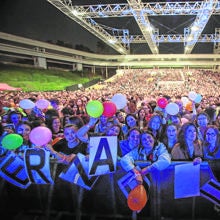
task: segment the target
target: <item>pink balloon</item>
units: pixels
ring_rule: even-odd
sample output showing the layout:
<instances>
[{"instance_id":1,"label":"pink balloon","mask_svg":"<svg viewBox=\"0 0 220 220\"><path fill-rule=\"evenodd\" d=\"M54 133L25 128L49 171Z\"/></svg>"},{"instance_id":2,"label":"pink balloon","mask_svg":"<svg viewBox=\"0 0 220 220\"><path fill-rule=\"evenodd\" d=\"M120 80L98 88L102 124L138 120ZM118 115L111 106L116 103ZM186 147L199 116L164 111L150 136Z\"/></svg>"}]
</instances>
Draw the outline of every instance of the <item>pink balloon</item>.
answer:
<instances>
[{"instance_id":1,"label":"pink balloon","mask_svg":"<svg viewBox=\"0 0 220 220\"><path fill-rule=\"evenodd\" d=\"M38 108L40 109L44 109L49 108L47 107L51 104L50 103L48 100L44 99L40 99L35 103Z\"/></svg>"},{"instance_id":2,"label":"pink balloon","mask_svg":"<svg viewBox=\"0 0 220 220\"><path fill-rule=\"evenodd\" d=\"M31 130L29 137L31 142L37 146L42 146L47 144L51 141L52 137L52 133L50 129L46 127L42 126L39 126Z\"/></svg>"},{"instance_id":3,"label":"pink balloon","mask_svg":"<svg viewBox=\"0 0 220 220\"><path fill-rule=\"evenodd\" d=\"M111 101L107 101L103 103L104 110L102 114L103 115L107 117L111 117L116 113L117 109L116 105L112 102Z\"/></svg>"},{"instance_id":4,"label":"pink balloon","mask_svg":"<svg viewBox=\"0 0 220 220\"><path fill-rule=\"evenodd\" d=\"M160 108L164 109L168 103L167 99L165 98L160 98L157 100L157 104Z\"/></svg>"}]
</instances>

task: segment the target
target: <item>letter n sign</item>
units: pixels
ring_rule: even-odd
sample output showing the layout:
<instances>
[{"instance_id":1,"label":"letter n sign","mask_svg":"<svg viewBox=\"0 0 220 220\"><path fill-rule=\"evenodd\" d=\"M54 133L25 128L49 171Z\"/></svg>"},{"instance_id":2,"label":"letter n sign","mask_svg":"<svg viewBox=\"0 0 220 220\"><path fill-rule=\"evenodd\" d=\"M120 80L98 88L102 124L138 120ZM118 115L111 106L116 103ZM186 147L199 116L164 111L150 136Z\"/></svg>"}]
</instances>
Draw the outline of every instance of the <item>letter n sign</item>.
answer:
<instances>
[{"instance_id":1,"label":"letter n sign","mask_svg":"<svg viewBox=\"0 0 220 220\"><path fill-rule=\"evenodd\" d=\"M90 138L89 147L90 150L89 155L89 176L94 176L108 174L115 171L116 170L117 156L117 148L118 148L117 144L118 144L116 136L103 136L101 137L92 137Z\"/></svg>"}]
</instances>

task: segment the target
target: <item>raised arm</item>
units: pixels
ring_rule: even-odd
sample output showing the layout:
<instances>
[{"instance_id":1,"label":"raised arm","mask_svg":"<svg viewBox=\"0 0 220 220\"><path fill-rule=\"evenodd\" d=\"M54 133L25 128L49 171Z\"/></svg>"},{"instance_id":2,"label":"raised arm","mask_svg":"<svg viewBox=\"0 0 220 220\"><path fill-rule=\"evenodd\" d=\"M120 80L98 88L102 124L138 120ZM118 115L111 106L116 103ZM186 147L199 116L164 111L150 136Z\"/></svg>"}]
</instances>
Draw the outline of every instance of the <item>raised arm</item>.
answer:
<instances>
[{"instance_id":1,"label":"raised arm","mask_svg":"<svg viewBox=\"0 0 220 220\"><path fill-rule=\"evenodd\" d=\"M89 123L80 128L77 132L77 137L83 142L88 143L89 138L88 133L91 127L95 126L96 122L97 124L98 118L96 118L90 117Z\"/></svg>"}]
</instances>

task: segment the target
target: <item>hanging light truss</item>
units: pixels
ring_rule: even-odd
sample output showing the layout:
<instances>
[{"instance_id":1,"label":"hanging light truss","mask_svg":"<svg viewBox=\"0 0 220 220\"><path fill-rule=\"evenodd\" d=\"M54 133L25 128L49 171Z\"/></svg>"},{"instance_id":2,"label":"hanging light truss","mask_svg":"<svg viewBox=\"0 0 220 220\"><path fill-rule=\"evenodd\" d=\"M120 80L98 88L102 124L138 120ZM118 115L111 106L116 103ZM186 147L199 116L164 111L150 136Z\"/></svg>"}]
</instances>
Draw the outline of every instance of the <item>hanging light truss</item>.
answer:
<instances>
[{"instance_id":1,"label":"hanging light truss","mask_svg":"<svg viewBox=\"0 0 220 220\"><path fill-rule=\"evenodd\" d=\"M214 43L214 48L216 48L220 41L219 38L219 34L202 34L203 31L211 15L220 15L220 0L189 1L183 2L175 1L177 2L151 2L145 3L140 0L127 0L127 3L113 4L83 5L73 5L73 0L46 0L53 5L66 15L111 47L121 54L129 54L130 50L130 44L133 43L137 44L142 43L148 44L150 49L153 54L159 54L159 43L184 43L184 53L188 54L191 53L196 43L201 41L202 43L209 42ZM148 16L165 16L167 15L191 15L195 16L194 22L188 27L184 28L183 34L159 34L159 29L154 27L150 22ZM136 21L143 35L131 35L128 29L120 29L97 23L94 19L97 18L109 18L112 17L133 17Z\"/></svg>"},{"instance_id":2,"label":"hanging light truss","mask_svg":"<svg viewBox=\"0 0 220 220\"><path fill-rule=\"evenodd\" d=\"M141 0L127 0L133 15L147 43L153 55L154 54L158 54L159 52L156 42L154 40L154 36L157 35L158 35L159 31L151 24L146 13L144 13L142 2Z\"/></svg>"},{"instance_id":3,"label":"hanging light truss","mask_svg":"<svg viewBox=\"0 0 220 220\"><path fill-rule=\"evenodd\" d=\"M159 43L185 43L185 36L182 34L170 34L164 35L166 34L162 34L160 35L154 35L154 40L159 46ZM214 33L216 34L204 34L200 35L197 41L197 42L204 43L214 43L215 45L218 43L220 43L220 34ZM133 35L128 39L126 40L130 42L131 43L136 43L134 44L143 43L147 43L143 35ZM122 40L120 35L119 37L118 35L119 40Z\"/></svg>"},{"instance_id":4,"label":"hanging light truss","mask_svg":"<svg viewBox=\"0 0 220 220\"><path fill-rule=\"evenodd\" d=\"M87 29L87 30L98 38L102 40L111 47L117 51L122 54L128 54L129 52L129 48L128 43L124 44L124 43L119 41L114 35L112 35L101 26L93 19L88 17L83 16L82 14L72 8L72 2L68 0L46 0L49 2L57 8L66 15L83 27Z\"/></svg>"},{"instance_id":5,"label":"hanging light truss","mask_svg":"<svg viewBox=\"0 0 220 220\"><path fill-rule=\"evenodd\" d=\"M198 13L201 9L203 2L201 1L190 1L186 2L156 2L142 3L142 8L144 12L145 13L149 16L153 16L174 15L197 15ZM85 16L93 18L110 17L132 17L133 15L132 11L129 5L130 4L125 4L119 3L121 4L109 4L89 5L73 6L73 9L77 11ZM213 11L214 16L215 15L219 15L220 13L220 2L217 2L217 4Z\"/></svg>"},{"instance_id":6,"label":"hanging light truss","mask_svg":"<svg viewBox=\"0 0 220 220\"><path fill-rule=\"evenodd\" d=\"M196 17L194 22L190 25L190 27L184 29L185 41L184 47L185 45L184 52L186 54L190 54L192 51L199 38L214 10L218 2L218 0L206 0L202 2L202 4L201 8Z\"/></svg>"}]
</instances>

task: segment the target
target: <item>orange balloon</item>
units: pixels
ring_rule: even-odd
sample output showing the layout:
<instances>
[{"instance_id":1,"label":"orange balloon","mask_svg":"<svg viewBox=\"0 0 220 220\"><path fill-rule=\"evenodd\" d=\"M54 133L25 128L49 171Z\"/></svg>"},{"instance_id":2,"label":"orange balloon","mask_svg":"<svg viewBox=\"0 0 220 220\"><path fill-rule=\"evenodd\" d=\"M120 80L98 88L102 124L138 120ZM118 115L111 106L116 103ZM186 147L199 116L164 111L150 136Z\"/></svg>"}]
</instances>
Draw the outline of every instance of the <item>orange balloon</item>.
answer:
<instances>
[{"instance_id":1,"label":"orange balloon","mask_svg":"<svg viewBox=\"0 0 220 220\"><path fill-rule=\"evenodd\" d=\"M138 211L142 209L143 209L147 202L147 200L148 200L146 191L143 185L139 185L133 189L129 194L127 200L128 207L133 211Z\"/></svg>"},{"instance_id":2,"label":"orange balloon","mask_svg":"<svg viewBox=\"0 0 220 220\"><path fill-rule=\"evenodd\" d=\"M192 102L188 102L185 107L186 110L191 111L192 111Z\"/></svg>"}]
</instances>

